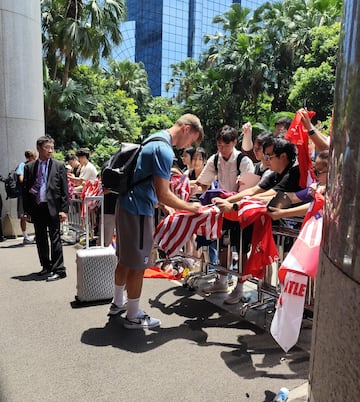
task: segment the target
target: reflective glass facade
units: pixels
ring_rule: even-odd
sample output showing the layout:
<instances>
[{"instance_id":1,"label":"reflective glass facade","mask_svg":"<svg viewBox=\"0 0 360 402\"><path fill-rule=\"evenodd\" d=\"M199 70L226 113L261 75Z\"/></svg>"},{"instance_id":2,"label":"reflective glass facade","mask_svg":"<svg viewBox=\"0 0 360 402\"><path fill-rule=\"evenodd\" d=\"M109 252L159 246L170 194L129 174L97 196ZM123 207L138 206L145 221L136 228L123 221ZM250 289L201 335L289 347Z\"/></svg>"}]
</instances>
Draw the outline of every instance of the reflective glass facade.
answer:
<instances>
[{"instance_id":1,"label":"reflective glass facade","mask_svg":"<svg viewBox=\"0 0 360 402\"><path fill-rule=\"evenodd\" d=\"M136 62L143 62L148 74L149 83L153 96L172 96L165 89L165 84L171 77L171 70L170 65L184 60L188 57L198 58L205 49L203 38L205 34L213 34L220 28L211 22L216 15L222 14L228 10L232 3L238 3L247 8L254 9L261 5L265 1L236 0L128 0L127 4L128 12L128 21L122 27L124 43L113 51L113 56L117 61L126 59Z\"/></svg>"}]
</instances>

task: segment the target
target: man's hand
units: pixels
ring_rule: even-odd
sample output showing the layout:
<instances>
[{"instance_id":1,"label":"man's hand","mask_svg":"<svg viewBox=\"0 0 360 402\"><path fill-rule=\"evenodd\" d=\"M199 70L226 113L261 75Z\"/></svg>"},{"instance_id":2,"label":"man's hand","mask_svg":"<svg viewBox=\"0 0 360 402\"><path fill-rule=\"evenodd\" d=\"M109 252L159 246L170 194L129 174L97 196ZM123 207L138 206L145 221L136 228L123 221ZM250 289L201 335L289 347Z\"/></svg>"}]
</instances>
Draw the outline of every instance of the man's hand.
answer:
<instances>
[{"instance_id":1,"label":"man's hand","mask_svg":"<svg viewBox=\"0 0 360 402\"><path fill-rule=\"evenodd\" d=\"M283 209L279 208L272 207L268 207L268 211L267 213L272 219L273 220L277 220L282 219L285 213Z\"/></svg>"},{"instance_id":2,"label":"man's hand","mask_svg":"<svg viewBox=\"0 0 360 402\"><path fill-rule=\"evenodd\" d=\"M159 206L165 215L172 215L175 211L175 209L167 206L163 204L159 204Z\"/></svg>"},{"instance_id":3,"label":"man's hand","mask_svg":"<svg viewBox=\"0 0 360 402\"><path fill-rule=\"evenodd\" d=\"M189 209L188 210L193 213L195 213L197 214L202 212L203 207L201 203L196 202L192 202L187 205L189 205Z\"/></svg>"},{"instance_id":4,"label":"man's hand","mask_svg":"<svg viewBox=\"0 0 360 402\"><path fill-rule=\"evenodd\" d=\"M67 214L64 212L59 212L59 218L60 222L63 222L67 220Z\"/></svg>"},{"instance_id":5,"label":"man's hand","mask_svg":"<svg viewBox=\"0 0 360 402\"><path fill-rule=\"evenodd\" d=\"M302 108L298 110L299 115L300 114L302 122L304 126L308 131L311 130L312 126L311 120L306 109Z\"/></svg>"},{"instance_id":6,"label":"man's hand","mask_svg":"<svg viewBox=\"0 0 360 402\"><path fill-rule=\"evenodd\" d=\"M229 202L225 199L219 198L217 197L212 200L217 202L215 202L215 203L218 208L219 208L221 212L229 212L233 210L233 203Z\"/></svg>"},{"instance_id":7,"label":"man's hand","mask_svg":"<svg viewBox=\"0 0 360 402\"><path fill-rule=\"evenodd\" d=\"M252 134L252 126L250 122L245 123L242 127L242 131L243 135L251 138Z\"/></svg>"}]
</instances>

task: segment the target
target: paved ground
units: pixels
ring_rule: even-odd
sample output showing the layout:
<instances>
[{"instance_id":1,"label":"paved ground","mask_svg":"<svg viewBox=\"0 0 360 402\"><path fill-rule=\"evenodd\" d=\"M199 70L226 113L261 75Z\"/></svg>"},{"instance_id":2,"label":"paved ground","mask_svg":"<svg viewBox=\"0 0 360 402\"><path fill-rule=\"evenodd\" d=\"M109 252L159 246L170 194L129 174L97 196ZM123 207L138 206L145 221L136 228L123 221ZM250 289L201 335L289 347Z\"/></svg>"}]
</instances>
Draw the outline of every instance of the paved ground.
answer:
<instances>
[{"instance_id":1,"label":"paved ground","mask_svg":"<svg viewBox=\"0 0 360 402\"><path fill-rule=\"evenodd\" d=\"M21 238L0 243L0 323L0 402L33 402L152 401L237 401L270 402L279 388L284 386L290 389L290 401L306 401L309 355L309 329L302 331L300 344L285 355L269 334L260 327L241 319L235 311L229 312L182 287L177 283L163 279L145 279L142 306L146 311L162 320L162 327L156 330L132 331L123 328L121 316L107 320L105 303L75 309L76 280L75 249L72 245L64 247L68 275L66 279L52 283L46 282L33 273L40 270L35 245L21 246Z\"/></svg>"}]
</instances>

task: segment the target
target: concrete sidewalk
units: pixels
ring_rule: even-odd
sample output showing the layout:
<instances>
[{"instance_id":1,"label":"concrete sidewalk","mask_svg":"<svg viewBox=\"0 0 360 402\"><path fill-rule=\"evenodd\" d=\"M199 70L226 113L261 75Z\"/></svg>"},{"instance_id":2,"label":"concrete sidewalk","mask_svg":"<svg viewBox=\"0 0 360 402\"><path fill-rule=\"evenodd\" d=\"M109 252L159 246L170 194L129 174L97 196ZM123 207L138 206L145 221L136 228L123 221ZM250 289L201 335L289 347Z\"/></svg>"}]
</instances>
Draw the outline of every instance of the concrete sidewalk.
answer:
<instances>
[{"instance_id":1,"label":"concrete sidewalk","mask_svg":"<svg viewBox=\"0 0 360 402\"><path fill-rule=\"evenodd\" d=\"M289 401L306 401L309 355L307 348L297 346L285 354L267 332L191 292L175 282L162 279L145 279L141 305L148 313L162 320L162 327L156 330L134 331L123 329L121 317L107 319L107 304L100 304L79 308L75 305L76 283L75 247L64 246L68 278L49 284L34 274L40 270L35 245L23 246L20 238L0 243L0 284L1 320L0 345L1 350L0 402L29 402L152 401L237 401L270 402L281 387L290 389Z\"/></svg>"}]
</instances>

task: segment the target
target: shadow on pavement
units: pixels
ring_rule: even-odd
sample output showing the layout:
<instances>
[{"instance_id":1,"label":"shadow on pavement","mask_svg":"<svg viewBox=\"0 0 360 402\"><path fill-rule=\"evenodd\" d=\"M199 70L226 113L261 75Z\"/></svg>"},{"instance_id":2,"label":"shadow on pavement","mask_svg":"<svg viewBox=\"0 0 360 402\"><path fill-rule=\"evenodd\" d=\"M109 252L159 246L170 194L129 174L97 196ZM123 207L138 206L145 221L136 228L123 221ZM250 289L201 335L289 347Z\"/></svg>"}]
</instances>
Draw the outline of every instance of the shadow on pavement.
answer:
<instances>
[{"instance_id":1,"label":"shadow on pavement","mask_svg":"<svg viewBox=\"0 0 360 402\"><path fill-rule=\"evenodd\" d=\"M12 279L16 279L20 281L26 282L31 281L45 281L47 277L46 275L44 276L40 276L36 273L30 273L30 274L14 276L10 278Z\"/></svg>"},{"instance_id":2,"label":"shadow on pavement","mask_svg":"<svg viewBox=\"0 0 360 402\"><path fill-rule=\"evenodd\" d=\"M205 300L192 298L187 290L178 286L161 292L155 299L149 299L150 306L159 310L166 315L174 314L186 318L183 323L175 327L163 328L158 328L151 330L126 330L121 323L125 319L121 316L111 317L103 328L91 328L83 332L80 342L95 346L110 346L134 353L144 353L159 347L165 343L179 339L186 339L201 347L217 346L223 348L220 355L227 367L241 378L251 379L263 377L286 379L297 379L302 376L306 379L308 371L309 354L296 347L286 355L267 332L235 315L221 309ZM217 328L246 330L246 335L238 336L238 343L208 341L207 328ZM179 296L175 302L167 305L159 300L170 292L172 297ZM275 394L270 391L265 391L264 402L271 401ZM285 364L291 372L284 370Z\"/></svg>"},{"instance_id":3,"label":"shadow on pavement","mask_svg":"<svg viewBox=\"0 0 360 402\"><path fill-rule=\"evenodd\" d=\"M110 304L112 299L107 299L92 301L84 302L77 300L75 296L75 300L74 300L70 302L70 306L74 309L89 307L101 305L105 305Z\"/></svg>"},{"instance_id":4,"label":"shadow on pavement","mask_svg":"<svg viewBox=\"0 0 360 402\"><path fill-rule=\"evenodd\" d=\"M8 245L3 245L3 243L0 247L0 249L8 249L21 248L31 246L33 245L24 245L23 242L20 242L20 243Z\"/></svg>"}]
</instances>

